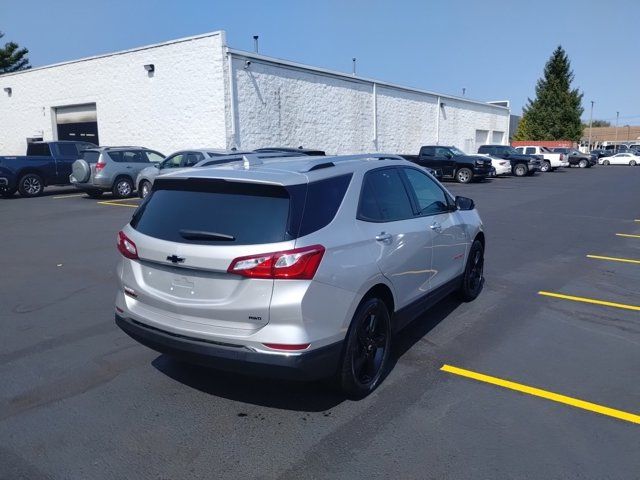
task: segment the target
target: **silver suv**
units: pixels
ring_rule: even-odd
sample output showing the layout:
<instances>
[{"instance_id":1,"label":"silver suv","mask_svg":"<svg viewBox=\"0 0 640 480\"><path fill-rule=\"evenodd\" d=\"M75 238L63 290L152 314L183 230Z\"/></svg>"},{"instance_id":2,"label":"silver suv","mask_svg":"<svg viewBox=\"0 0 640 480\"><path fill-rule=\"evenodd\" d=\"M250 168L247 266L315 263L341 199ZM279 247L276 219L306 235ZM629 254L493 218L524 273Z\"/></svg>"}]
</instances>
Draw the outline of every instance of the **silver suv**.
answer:
<instances>
[{"instance_id":1,"label":"silver suv","mask_svg":"<svg viewBox=\"0 0 640 480\"><path fill-rule=\"evenodd\" d=\"M81 159L75 161L72 166L72 173L69 177L70 183L80 190L84 191L91 197L99 197L106 191L111 191L115 198L125 198L132 195L136 185L135 181L140 171L149 166L163 161L165 157L161 153L141 147L98 147L84 150Z\"/></svg>"},{"instance_id":2,"label":"silver suv","mask_svg":"<svg viewBox=\"0 0 640 480\"><path fill-rule=\"evenodd\" d=\"M157 178L153 189L118 236L118 248L123 257L118 268L119 286L115 304L115 319L120 328L142 344L187 361L238 372L312 380L335 375L342 390L351 398L361 398L378 386L388 365L393 333L443 297L455 291L466 301L475 299L482 289L485 239L481 221L471 199L454 197L424 169L391 154L333 157L272 158L185 170Z\"/></svg>"}]
</instances>

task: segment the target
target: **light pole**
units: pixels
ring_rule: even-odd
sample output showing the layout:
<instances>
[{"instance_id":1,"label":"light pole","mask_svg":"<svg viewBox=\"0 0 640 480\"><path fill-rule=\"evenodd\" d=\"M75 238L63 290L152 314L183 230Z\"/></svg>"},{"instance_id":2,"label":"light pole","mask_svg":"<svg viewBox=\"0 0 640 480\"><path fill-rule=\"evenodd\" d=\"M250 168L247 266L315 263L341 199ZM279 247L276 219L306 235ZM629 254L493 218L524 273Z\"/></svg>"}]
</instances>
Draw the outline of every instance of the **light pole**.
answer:
<instances>
[{"instance_id":1,"label":"light pole","mask_svg":"<svg viewBox=\"0 0 640 480\"><path fill-rule=\"evenodd\" d=\"M625 126L627 129L627 142L631 141L630 140L630 125L625 125Z\"/></svg>"},{"instance_id":2,"label":"light pole","mask_svg":"<svg viewBox=\"0 0 640 480\"><path fill-rule=\"evenodd\" d=\"M617 110L616 114L616 118L615 135L615 145L614 150L617 151L618 149L618 127L619 113Z\"/></svg>"},{"instance_id":3,"label":"light pole","mask_svg":"<svg viewBox=\"0 0 640 480\"><path fill-rule=\"evenodd\" d=\"M592 149L591 145L592 139L592 121L593 113L594 101L591 101L590 119L589 122L589 136L588 147L590 151Z\"/></svg>"}]
</instances>

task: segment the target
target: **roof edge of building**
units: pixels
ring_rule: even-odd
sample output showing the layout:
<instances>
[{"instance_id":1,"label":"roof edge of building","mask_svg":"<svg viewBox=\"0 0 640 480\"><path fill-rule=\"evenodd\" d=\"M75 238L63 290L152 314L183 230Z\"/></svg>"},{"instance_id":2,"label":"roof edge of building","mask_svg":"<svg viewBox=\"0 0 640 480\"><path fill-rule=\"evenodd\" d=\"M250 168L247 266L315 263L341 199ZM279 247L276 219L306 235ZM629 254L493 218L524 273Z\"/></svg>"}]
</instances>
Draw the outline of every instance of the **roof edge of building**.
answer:
<instances>
[{"instance_id":1,"label":"roof edge of building","mask_svg":"<svg viewBox=\"0 0 640 480\"><path fill-rule=\"evenodd\" d=\"M449 94L444 94L435 92L396 84L389 82L350 74L333 70L308 65L274 57L267 56L260 54L231 48L227 46L227 53L234 56L287 67L298 70L308 71L329 76L340 78L358 83L375 84L382 86L414 93L426 94L432 96L495 108L501 110L510 111L509 107L499 105Z\"/></svg>"},{"instance_id":2,"label":"roof edge of building","mask_svg":"<svg viewBox=\"0 0 640 480\"><path fill-rule=\"evenodd\" d=\"M120 55L162 47L173 44L182 43L199 39L221 35L223 38L223 47L225 44L225 30L218 30L212 32L180 38L163 42L152 44L114 52L85 57L78 59L60 62L18 71L1 74L0 79L18 75L27 74L31 72L62 66L83 62Z\"/></svg>"}]
</instances>

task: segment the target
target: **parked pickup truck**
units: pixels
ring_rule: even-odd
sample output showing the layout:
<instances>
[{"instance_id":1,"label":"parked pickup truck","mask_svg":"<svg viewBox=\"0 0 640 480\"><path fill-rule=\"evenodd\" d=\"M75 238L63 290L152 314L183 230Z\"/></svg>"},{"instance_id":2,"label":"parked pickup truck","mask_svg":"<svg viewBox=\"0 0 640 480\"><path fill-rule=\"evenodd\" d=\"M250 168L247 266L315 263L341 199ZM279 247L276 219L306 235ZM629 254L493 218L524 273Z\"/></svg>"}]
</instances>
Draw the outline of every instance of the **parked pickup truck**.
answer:
<instances>
[{"instance_id":1,"label":"parked pickup truck","mask_svg":"<svg viewBox=\"0 0 640 480\"><path fill-rule=\"evenodd\" d=\"M474 180L480 180L486 177L493 175L495 171L492 166L490 159L480 155L468 155L454 146L444 146L429 145L421 147L417 158L409 160L420 165L442 173L442 179L454 179L460 183L468 183Z\"/></svg>"},{"instance_id":2,"label":"parked pickup truck","mask_svg":"<svg viewBox=\"0 0 640 480\"><path fill-rule=\"evenodd\" d=\"M508 145L483 145L478 148L478 153L490 156L510 160L512 172L515 176L521 177L527 175L532 175L541 169L542 160L530 155L521 154L512 147Z\"/></svg>"},{"instance_id":3,"label":"parked pickup truck","mask_svg":"<svg viewBox=\"0 0 640 480\"><path fill-rule=\"evenodd\" d=\"M36 142L27 144L27 156L0 156L0 194L4 197L10 197L18 190L23 197L34 197L42 194L44 187L50 185L68 185L73 162L80 157L80 152L95 145L87 142L65 141L58 141L54 142Z\"/></svg>"},{"instance_id":4,"label":"parked pickup truck","mask_svg":"<svg viewBox=\"0 0 640 480\"><path fill-rule=\"evenodd\" d=\"M557 168L570 166L568 159L563 153L553 152L549 148L538 146L519 146L514 149L522 154L532 155L536 155L542 158L543 162L541 166L541 172L553 171Z\"/></svg>"}]
</instances>

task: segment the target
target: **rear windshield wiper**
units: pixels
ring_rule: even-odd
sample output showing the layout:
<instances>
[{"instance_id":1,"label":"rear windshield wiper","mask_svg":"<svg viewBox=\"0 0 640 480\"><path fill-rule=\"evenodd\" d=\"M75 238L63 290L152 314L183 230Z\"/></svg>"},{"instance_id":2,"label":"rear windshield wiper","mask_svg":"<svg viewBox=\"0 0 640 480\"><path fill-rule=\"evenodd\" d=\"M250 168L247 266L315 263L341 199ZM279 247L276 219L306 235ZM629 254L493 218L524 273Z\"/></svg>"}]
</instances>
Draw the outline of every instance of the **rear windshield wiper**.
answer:
<instances>
[{"instance_id":1,"label":"rear windshield wiper","mask_svg":"<svg viewBox=\"0 0 640 480\"><path fill-rule=\"evenodd\" d=\"M236 241L234 236L221 233L205 231L184 229L180 229L179 233L182 237L188 240L215 240L232 241Z\"/></svg>"}]
</instances>

